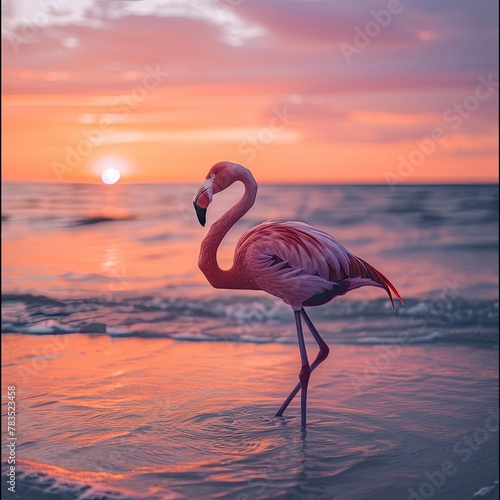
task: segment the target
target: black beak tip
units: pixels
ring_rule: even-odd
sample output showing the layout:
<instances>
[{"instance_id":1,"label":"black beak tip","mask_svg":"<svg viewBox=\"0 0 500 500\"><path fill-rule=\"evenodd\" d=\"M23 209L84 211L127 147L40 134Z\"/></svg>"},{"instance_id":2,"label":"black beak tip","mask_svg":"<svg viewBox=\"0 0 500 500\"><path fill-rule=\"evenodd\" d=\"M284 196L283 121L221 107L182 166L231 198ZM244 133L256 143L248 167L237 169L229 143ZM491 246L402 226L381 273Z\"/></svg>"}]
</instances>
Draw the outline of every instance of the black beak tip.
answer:
<instances>
[{"instance_id":1,"label":"black beak tip","mask_svg":"<svg viewBox=\"0 0 500 500\"><path fill-rule=\"evenodd\" d=\"M203 226L205 226L206 222L206 215L207 209L201 207L196 204L196 202L193 202L193 203L199 223Z\"/></svg>"}]
</instances>

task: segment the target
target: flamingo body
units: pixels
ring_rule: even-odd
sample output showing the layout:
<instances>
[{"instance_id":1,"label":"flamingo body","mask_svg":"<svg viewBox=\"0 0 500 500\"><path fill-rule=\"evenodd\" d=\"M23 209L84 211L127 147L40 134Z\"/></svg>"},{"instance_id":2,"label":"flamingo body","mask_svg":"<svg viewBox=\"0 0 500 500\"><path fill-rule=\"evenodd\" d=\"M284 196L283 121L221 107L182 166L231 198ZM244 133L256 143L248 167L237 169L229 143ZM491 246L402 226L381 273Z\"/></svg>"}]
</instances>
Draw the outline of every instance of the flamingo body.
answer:
<instances>
[{"instance_id":1,"label":"flamingo body","mask_svg":"<svg viewBox=\"0 0 500 500\"><path fill-rule=\"evenodd\" d=\"M193 200L200 224L205 225L207 207L211 203L213 195L225 189L237 180L245 184L245 193L240 201L213 224L201 245L199 267L212 285L217 288L261 290L280 298L290 305L295 315L302 366L299 376L300 381L277 413L279 417L298 391L302 389L301 413L303 427L306 421L306 397L309 375L328 355L329 350L302 307L322 305L354 289L366 286L373 286L385 289L394 307L392 293L402 303L400 295L390 281L374 267L351 253L329 234L302 222L296 221L266 221L245 232L236 245L232 267L227 270L219 269L216 256L217 248L227 232L253 205L256 197L257 185L250 171L237 164L229 162L221 162L214 165ZM308 363L302 331L301 316L305 321L321 349L313 364Z\"/></svg>"},{"instance_id":2,"label":"flamingo body","mask_svg":"<svg viewBox=\"0 0 500 500\"><path fill-rule=\"evenodd\" d=\"M247 231L237 243L234 262L240 275L247 273L256 286L252 289L260 289L282 299L295 310L299 310L304 306L315 306L324 304L336 297L363 286L375 286L385 288L392 302L391 289L399 299L397 291L385 276L361 259L352 254L330 235L305 223L296 221L280 222L267 221Z\"/></svg>"}]
</instances>

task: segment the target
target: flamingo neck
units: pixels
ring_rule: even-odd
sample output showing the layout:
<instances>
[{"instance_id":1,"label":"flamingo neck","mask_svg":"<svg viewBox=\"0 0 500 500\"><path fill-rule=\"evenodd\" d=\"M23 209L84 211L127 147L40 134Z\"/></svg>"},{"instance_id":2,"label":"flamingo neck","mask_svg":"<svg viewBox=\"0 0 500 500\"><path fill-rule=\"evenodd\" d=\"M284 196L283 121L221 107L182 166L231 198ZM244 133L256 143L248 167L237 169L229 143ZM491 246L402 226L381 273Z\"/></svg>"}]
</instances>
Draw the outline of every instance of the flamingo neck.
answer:
<instances>
[{"instance_id":1,"label":"flamingo neck","mask_svg":"<svg viewBox=\"0 0 500 500\"><path fill-rule=\"evenodd\" d=\"M240 288L233 266L229 270L224 270L219 267L217 260L217 251L220 244L227 233L236 222L244 216L253 205L255 200L258 186L250 172L247 170L248 174L244 172L235 180L239 180L244 184L245 190L241 199L230 209L215 222L212 225L208 233L202 242L199 257L199 267L210 283L215 288Z\"/></svg>"}]
</instances>

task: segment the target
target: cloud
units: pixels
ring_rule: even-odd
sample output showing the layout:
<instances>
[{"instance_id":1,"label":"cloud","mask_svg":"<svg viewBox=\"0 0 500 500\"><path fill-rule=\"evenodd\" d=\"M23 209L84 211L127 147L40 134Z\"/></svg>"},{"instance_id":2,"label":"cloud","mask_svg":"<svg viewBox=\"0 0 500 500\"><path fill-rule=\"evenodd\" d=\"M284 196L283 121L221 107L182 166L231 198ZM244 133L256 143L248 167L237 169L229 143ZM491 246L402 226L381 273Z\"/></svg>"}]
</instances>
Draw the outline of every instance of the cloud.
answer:
<instances>
[{"instance_id":1,"label":"cloud","mask_svg":"<svg viewBox=\"0 0 500 500\"><path fill-rule=\"evenodd\" d=\"M139 82L147 65L159 65L171 74L164 86L230 84L236 86L282 85L287 91L320 92L364 91L400 88L454 88L468 86L478 73L494 68L496 51L493 47L497 34L487 8L479 6L469 18L451 2L441 2L449 6L436 11L430 4L418 7L402 2L402 11L358 54L353 54L353 63L347 65L339 43L354 43L355 26L363 28L376 9L375 2L348 3L320 0L255 0L230 8L216 1L182 9L178 2L167 3L169 10L157 8L161 15L151 13L131 14L143 2L132 2L137 7L127 7L110 16L116 6L131 2L97 2L79 12L78 23L70 16L71 24L55 24L46 29L36 29L33 36L26 38L21 23L3 35L4 93L42 93L111 91L130 88L135 80ZM239 45L227 42L228 27L220 21L227 18L233 33L253 29L254 34Z\"/></svg>"}]
</instances>

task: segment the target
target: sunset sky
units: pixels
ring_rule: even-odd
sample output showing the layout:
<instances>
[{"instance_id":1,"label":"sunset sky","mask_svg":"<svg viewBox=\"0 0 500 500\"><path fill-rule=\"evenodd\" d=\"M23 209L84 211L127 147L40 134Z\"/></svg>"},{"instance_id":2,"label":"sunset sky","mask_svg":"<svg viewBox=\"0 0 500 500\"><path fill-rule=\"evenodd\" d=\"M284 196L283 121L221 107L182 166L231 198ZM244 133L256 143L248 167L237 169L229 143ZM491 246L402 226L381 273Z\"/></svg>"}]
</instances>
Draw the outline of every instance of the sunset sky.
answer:
<instances>
[{"instance_id":1,"label":"sunset sky","mask_svg":"<svg viewBox=\"0 0 500 500\"><path fill-rule=\"evenodd\" d=\"M201 181L212 164L228 159L248 167L260 182L395 183L497 181L498 55L497 0L440 0L365 0L356 2L333 0L145 0L141 1L81 0L19 0L2 2L3 108L3 181L98 182L101 170L109 166L120 169L123 182Z\"/></svg>"}]
</instances>

